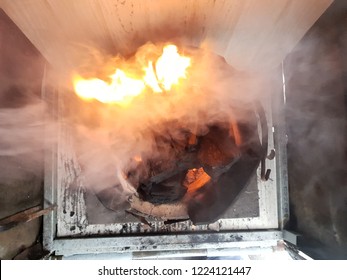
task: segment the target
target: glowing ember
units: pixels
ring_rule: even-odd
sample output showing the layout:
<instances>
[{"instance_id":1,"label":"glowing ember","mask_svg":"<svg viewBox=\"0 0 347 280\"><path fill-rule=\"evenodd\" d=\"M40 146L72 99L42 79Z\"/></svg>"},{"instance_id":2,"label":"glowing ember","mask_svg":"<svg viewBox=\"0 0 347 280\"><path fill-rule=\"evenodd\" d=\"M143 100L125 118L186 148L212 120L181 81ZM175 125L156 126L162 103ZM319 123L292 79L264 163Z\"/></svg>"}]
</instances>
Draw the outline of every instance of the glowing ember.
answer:
<instances>
[{"instance_id":1,"label":"glowing ember","mask_svg":"<svg viewBox=\"0 0 347 280\"><path fill-rule=\"evenodd\" d=\"M133 158L136 162L140 163L138 162L142 162L142 160L141 156L138 156L138 155Z\"/></svg>"},{"instance_id":2,"label":"glowing ember","mask_svg":"<svg viewBox=\"0 0 347 280\"><path fill-rule=\"evenodd\" d=\"M188 188L188 193L192 193L199 189L209 182L211 179L211 177L205 172L203 168L198 168L200 169L193 168L195 169L189 169L187 173L183 184Z\"/></svg>"},{"instance_id":3,"label":"glowing ember","mask_svg":"<svg viewBox=\"0 0 347 280\"><path fill-rule=\"evenodd\" d=\"M186 78L186 69L190 66L191 58L179 55L176 45L166 45L163 49L162 55L154 62L148 59L147 67L143 68L144 74L142 77L134 77L125 71L127 70L116 69L114 73L109 76L111 82L107 82L101 79L96 78L88 79L83 79L80 75L75 75L73 82L75 91L78 96L85 100L90 100L95 99L104 103L115 103L122 104L126 103L134 97L139 95L147 90L157 93L171 90L172 86L178 84L180 79Z\"/></svg>"}]
</instances>

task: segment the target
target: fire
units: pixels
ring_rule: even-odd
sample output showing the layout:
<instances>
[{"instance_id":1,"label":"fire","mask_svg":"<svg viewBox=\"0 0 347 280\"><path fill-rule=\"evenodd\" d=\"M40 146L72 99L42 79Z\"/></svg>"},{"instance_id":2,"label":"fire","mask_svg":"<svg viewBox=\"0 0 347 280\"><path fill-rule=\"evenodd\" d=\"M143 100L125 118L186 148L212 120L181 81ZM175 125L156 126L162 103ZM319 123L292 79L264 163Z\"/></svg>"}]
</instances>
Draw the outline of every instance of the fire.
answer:
<instances>
[{"instance_id":1,"label":"fire","mask_svg":"<svg viewBox=\"0 0 347 280\"><path fill-rule=\"evenodd\" d=\"M158 82L157 76L156 76L152 61L151 60L148 64L148 67L144 68L145 73L146 73L143 79L147 86L148 85L154 92L158 93L162 92L162 90Z\"/></svg>"},{"instance_id":2,"label":"fire","mask_svg":"<svg viewBox=\"0 0 347 280\"><path fill-rule=\"evenodd\" d=\"M180 79L185 79L187 76L187 69L191 64L191 58L180 55L176 46L174 45L166 45L163 49L160 57L155 61L148 59L147 66L141 68L141 64L135 66L144 72L143 76L136 75L138 76L131 75L130 71L117 68L113 74L109 75L110 80L108 81L96 78L89 79L85 79L78 75L75 75L73 79L74 90L78 96L85 100L90 100L95 99L103 103L113 103L124 104L136 96L140 95L147 90L157 93L160 93L170 91L174 85L178 85Z\"/></svg>"},{"instance_id":3,"label":"fire","mask_svg":"<svg viewBox=\"0 0 347 280\"><path fill-rule=\"evenodd\" d=\"M138 155L136 155L136 157L135 155L133 159L137 162L139 163L142 162L142 157Z\"/></svg>"},{"instance_id":4,"label":"fire","mask_svg":"<svg viewBox=\"0 0 347 280\"><path fill-rule=\"evenodd\" d=\"M156 71L159 82L165 90L170 90L173 84L178 84L179 78L186 78L186 70L190 63L190 58L180 56L177 51L177 47L173 45L169 45L164 48L162 56L157 60L156 67Z\"/></svg>"},{"instance_id":5,"label":"fire","mask_svg":"<svg viewBox=\"0 0 347 280\"><path fill-rule=\"evenodd\" d=\"M198 169L196 169L196 168L188 170L183 184L188 188L188 193L192 193L199 189L209 182L211 179L211 177L206 173L202 167Z\"/></svg>"},{"instance_id":6,"label":"fire","mask_svg":"<svg viewBox=\"0 0 347 280\"><path fill-rule=\"evenodd\" d=\"M117 69L114 74L109 76L111 79L111 83L108 83L100 79L93 79L85 80L79 77L75 78L74 85L76 94L82 98L87 100L94 99L104 103L115 103L124 100L128 97L133 97L138 95L145 89L145 84L140 80L138 80L128 77L124 71Z\"/></svg>"}]
</instances>

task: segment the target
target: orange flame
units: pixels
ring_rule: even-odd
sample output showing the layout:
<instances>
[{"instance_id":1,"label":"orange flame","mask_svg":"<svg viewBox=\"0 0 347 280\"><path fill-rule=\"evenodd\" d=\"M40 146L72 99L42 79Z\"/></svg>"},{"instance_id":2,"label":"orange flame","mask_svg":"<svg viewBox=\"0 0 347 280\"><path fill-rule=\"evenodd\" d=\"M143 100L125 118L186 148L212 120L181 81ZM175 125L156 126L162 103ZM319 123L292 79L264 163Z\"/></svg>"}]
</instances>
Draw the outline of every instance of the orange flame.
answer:
<instances>
[{"instance_id":1,"label":"orange flame","mask_svg":"<svg viewBox=\"0 0 347 280\"><path fill-rule=\"evenodd\" d=\"M127 70L116 69L114 73L109 76L111 82L107 82L101 79L95 78L89 79L85 79L78 75L75 75L73 79L74 90L78 96L85 100L90 100L95 99L103 103L112 103L125 104L134 97L139 95L148 89L156 93L160 93L164 91L170 91L173 85L177 85L182 78L186 78L186 72L191 63L191 59L187 57L180 55L175 45L168 45L163 48L162 54L155 62L148 60L147 67L143 68L144 73L143 77L137 78L132 77L125 71Z\"/></svg>"},{"instance_id":2,"label":"orange flame","mask_svg":"<svg viewBox=\"0 0 347 280\"><path fill-rule=\"evenodd\" d=\"M136 157L135 155L133 159L137 162L137 163L142 162L142 157L138 155L136 155Z\"/></svg>"}]
</instances>

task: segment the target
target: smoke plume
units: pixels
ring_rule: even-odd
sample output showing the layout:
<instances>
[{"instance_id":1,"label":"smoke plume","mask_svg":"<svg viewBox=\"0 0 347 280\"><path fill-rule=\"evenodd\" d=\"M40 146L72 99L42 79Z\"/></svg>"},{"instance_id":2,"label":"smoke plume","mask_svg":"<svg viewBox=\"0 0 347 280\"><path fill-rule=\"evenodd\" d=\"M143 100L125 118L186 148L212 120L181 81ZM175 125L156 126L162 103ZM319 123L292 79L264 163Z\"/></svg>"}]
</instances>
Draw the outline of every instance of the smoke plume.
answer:
<instances>
[{"instance_id":1,"label":"smoke plume","mask_svg":"<svg viewBox=\"0 0 347 280\"><path fill-rule=\"evenodd\" d=\"M226 63L223 58L214 54L209 50L204 49L181 47L179 53L192 59L186 79L182 79L179 85L167 92L156 94L146 92L135 98L125 106L114 104L105 104L95 101L84 101L78 98L66 84L65 96L69 113L64 115L64 119L74 127L74 144L78 160L81 165L86 185L91 188L101 190L119 184L123 187L126 196L135 190L122 180L123 174L137 166L136 158L140 158L144 167L149 160L154 160L164 165L174 159L173 149L158 142L158 137L175 140L183 139L187 133L198 134L202 135L208 132L208 126L212 124L229 123L231 119L243 122L248 116L235 113L236 108L244 106L253 106L252 102L260 97L265 101L268 93L264 89L264 84L259 74L253 75L238 72ZM105 79L116 68L143 66L148 63L145 57L160 53L164 44L156 44L148 43L139 49L135 55L129 58L115 57L110 57L94 51L88 60L83 60L77 71L85 77L99 77Z\"/></svg>"}]
</instances>

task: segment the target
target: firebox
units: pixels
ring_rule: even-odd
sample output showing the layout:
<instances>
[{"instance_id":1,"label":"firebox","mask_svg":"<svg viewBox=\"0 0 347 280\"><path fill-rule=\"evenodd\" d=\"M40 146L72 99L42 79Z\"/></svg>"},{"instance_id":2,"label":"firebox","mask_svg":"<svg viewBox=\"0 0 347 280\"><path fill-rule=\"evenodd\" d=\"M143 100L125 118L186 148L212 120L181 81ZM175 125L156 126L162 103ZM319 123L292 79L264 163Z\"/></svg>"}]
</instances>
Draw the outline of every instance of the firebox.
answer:
<instances>
[{"instance_id":1,"label":"firebox","mask_svg":"<svg viewBox=\"0 0 347 280\"><path fill-rule=\"evenodd\" d=\"M117 173L118 183L101 188L95 186L91 188L73 138L75 127L67 120L66 115L71 109L71 91L66 94L65 89L48 87L50 70L46 70L43 87L43 93L59 123L56 133L56 140L46 156L45 189L45 200L48 205L57 204L57 210L44 218L44 245L48 250L64 256L91 253L110 253L143 257L157 255L167 252L192 255L197 254L218 254L223 251L238 248L260 248L267 249L278 246L283 237L282 229L289 216L287 180L285 125L281 111L284 104L284 83L280 70L278 91L266 94L267 98L262 99L258 98L232 108L234 115L247 115L247 121L227 118L227 121L210 122L201 130L193 131L169 121L164 122L166 129L152 133L156 149L163 148L170 157L161 158L161 153L149 156L137 155L131 158L131 163ZM119 203L119 196L128 198Z\"/></svg>"}]
</instances>

